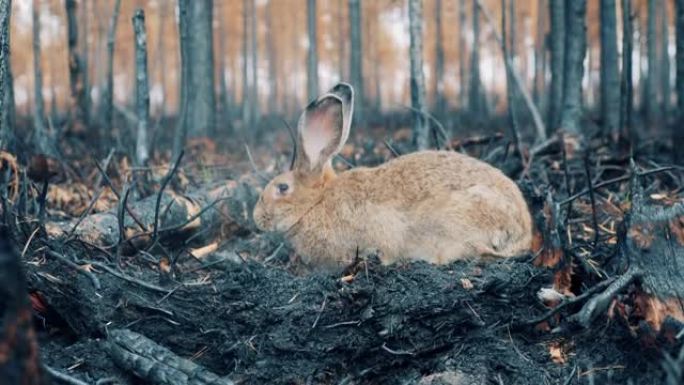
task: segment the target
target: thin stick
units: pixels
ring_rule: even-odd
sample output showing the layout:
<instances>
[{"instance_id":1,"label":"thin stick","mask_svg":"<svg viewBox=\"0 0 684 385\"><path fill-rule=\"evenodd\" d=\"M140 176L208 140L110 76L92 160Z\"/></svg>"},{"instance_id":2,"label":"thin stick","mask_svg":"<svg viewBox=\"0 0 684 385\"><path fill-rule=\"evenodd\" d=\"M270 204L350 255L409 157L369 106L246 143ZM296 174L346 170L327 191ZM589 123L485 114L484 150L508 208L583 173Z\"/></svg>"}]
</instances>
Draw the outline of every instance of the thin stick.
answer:
<instances>
[{"instance_id":1,"label":"thin stick","mask_svg":"<svg viewBox=\"0 0 684 385\"><path fill-rule=\"evenodd\" d=\"M46 372L50 374L53 378L57 379L62 382L73 385L91 385L88 383L80 380L70 375L63 373L44 364L42 366Z\"/></svg>"},{"instance_id":2,"label":"thin stick","mask_svg":"<svg viewBox=\"0 0 684 385\"><path fill-rule=\"evenodd\" d=\"M594 190L592 187L592 181L591 172L589 164L589 157L588 152L584 158L584 165L588 188L592 212L592 224L594 232L594 236L593 245L595 248L598 243L599 239L599 230L597 217L595 196L594 195Z\"/></svg>"},{"instance_id":3,"label":"thin stick","mask_svg":"<svg viewBox=\"0 0 684 385\"><path fill-rule=\"evenodd\" d=\"M184 150L181 150L176 160L172 169L168 172L163 181L157 196L155 207L153 238L156 243L158 232L159 216L159 212L162 195L164 190L176 172L184 154Z\"/></svg>"},{"instance_id":4,"label":"thin stick","mask_svg":"<svg viewBox=\"0 0 684 385\"><path fill-rule=\"evenodd\" d=\"M592 186L593 190L600 188L613 184L629 180L631 178L631 174L620 176L597 184ZM667 166L658 168L639 173L638 176L645 176L675 169L676 167ZM569 203L580 197L589 193L588 188L569 197L564 200L559 202L559 205L564 205Z\"/></svg>"},{"instance_id":5,"label":"thin stick","mask_svg":"<svg viewBox=\"0 0 684 385\"><path fill-rule=\"evenodd\" d=\"M245 142L244 146L251 166L256 175L261 179L266 182L270 181L270 179L264 174L260 171L256 165L248 145Z\"/></svg>"},{"instance_id":6,"label":"thin stick","mask_svg":"<svg viewBox=\"0 0 684 385\"><path fill-rule=\"evenodd\" d=\"M122 199L121 194L117 191L112 182L104 170L97 161L94 161L95 166L97 167L101 174L106 184L108 185L119 201ZM128 207L125 207L125 209L134 221L143 231L148 231L148 229Z\"/></svg>"}]
</instances>

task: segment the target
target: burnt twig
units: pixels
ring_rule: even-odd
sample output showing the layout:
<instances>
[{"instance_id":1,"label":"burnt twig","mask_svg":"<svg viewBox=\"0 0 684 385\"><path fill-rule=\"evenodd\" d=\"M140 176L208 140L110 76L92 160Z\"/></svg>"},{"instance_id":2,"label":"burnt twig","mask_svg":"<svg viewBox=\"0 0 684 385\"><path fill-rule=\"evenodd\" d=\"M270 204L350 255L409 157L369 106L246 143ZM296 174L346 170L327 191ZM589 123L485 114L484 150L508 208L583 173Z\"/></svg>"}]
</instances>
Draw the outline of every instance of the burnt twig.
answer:
<instances>
[{"instance_id":1,"label":"burnt twig","mask_svg":"<svg viewBox=\"0 0 684 385\"><path fill-rule=\"evenodd\" d=\"M156 202L155 207L155 211L153 233L153 244L156 243L158 233L159 215L159 211L163 192L166 187L176 172L184 154L184 150L181 150L176 160L172 169L167 174L163 180L158 193Z\"/></svg>"}]
</instances>

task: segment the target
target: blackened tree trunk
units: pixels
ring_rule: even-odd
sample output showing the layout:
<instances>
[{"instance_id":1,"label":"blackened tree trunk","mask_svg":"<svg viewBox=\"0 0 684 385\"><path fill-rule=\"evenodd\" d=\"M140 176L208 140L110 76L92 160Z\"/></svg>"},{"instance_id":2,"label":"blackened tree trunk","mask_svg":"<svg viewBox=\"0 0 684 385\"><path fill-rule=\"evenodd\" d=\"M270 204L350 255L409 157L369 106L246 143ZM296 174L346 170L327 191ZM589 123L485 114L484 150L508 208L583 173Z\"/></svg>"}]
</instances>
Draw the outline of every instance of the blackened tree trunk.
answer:
<instances>
[{"instance_id":1,"label":"blackened tree trunk","mask_svg":"<svg viewBox=\"0 0 684 385\"><path fill-rule=\"evenodd\" d=\"M506 63L506 91L509 122L512 130L513 138L516 150L519 152L521 139L519 135L519 130L517 116L517 112L515 108L514 95L514 90L512 78L512 73L514 70L510 46L512 46L514 42L511 38L510 42L507 38L507 31L511 31L515 28L512 24L508 29L506 14L506 0L501 0L502 18L501 17L502 45L504 60ZM509 11L510 14L515 13L515 8L510 6ZM518 153L521 158L525 155ZM514 1L510 0L509 4Z\"/></svg>"},{"instance_id":2,"label":"blackened tree trunk","mask_svg":"<svg viewBox=\"0 0 684 385\"><path fill-rule=\"evenodd\" d=\"M87 125L90 124L91 110L91 97L90 99L91 82L89 68L89 59L90 45L89 41L90 25L90 15L88 6L89 2L84 0L80 9L80 23L82 27L79 38L81 64L82 66L81 71L83 75L83 87L84 97L83 101L84 119Z\"/></svg>"},{"instance_id":3,"label":"blackened tree trunk","mask_svg":"<svg viewBox=\"0 0 684 385\"><path fill-rule=\"evenodd\" d=\"M670 75L670 68L669 45L670 41L669 36L669 30L668 9L666 0L661 0L659 9L660 11L661 42L660 47L660 86L662 94L661 107L662 115L664 118L668 118L670 107L671 90Z\"/></svg>"},{"instance_id":4,"label":"blackened tree trunk","mask_svg":"<svg viewBox=\"0 0 684 385\"><path fill-rule=\"evenodd\" d=\"M480 10L476 0L473 0L472 5L472 30L473 42L471 52L470 75L468 91L468 98L469 112L475 116L479 116L485 111L484 95L481 86L480 65L479 60L480 30L479 26L480 20Z\"/></svg>"},{"instance_id":5,"label":"blackened tree trunk","mask_svg":"<svg viewBox=\"0 0 684 385\"><path fill-rule=\"evenodd\" d=\"M214 75L213 30L212 26L213 14L213 0L178 0L187 11L180 14L186 19L181 21L187 32L186 38L181 40L181 50L185 50L186 55L182 55L182 76L186 76L186 80L183 80L183 86L187 88L182 94L185 98L182 102L184 104L182 121L185 126L184 130L189 137L199 137L213 135L215 128L215 110L216 106L214 84Z\"/></svg>"},{"instance_id":6,"label":"blackened tree trunk","mask_svg":"<svg viewBox=\"0 0 684 385\"><path fill-rule=\"evenodd\" d=\"M459 90L460 88L459 97L459 108L463 109L467 106L468 96L466 85L467 84L466 77L466 4L466 0L459 0L459 35L458 39L459 61L459 77L460 83Z\"/></svg>"},{"instance_id":7,"label":"blackened tree trunk","mask_svg":"<svg viewBox=\"0 0 684 385\"><path fill-rule=\"evenodd\" d=\"M658 119L658 93L657 44L657 38L656 23L657 19L656 8L656 0L647 0L647 22L646 41L648 72L646 77L645 94L645 109L647 121L651 124L655 123Z\"/></svg>"},{"instance_id":8,"label":"blackened tree trunk","mask_svg":"<svg viewBox=\"0 0 684 385\"><path fill-rule=\"evenodd\" d=\"M4 118L5 113L10 107L8 102L11 85L10 67L9 63L10 59L10 25L12 5L11 0L0 0L0 114L2 114L2 119L0 119L0 150L4 150L13 152L15 141L14 128L11 124L10 120Z\"/></svg>"},{"instance_id":9,"label":"blackened tree trunk","mask_svg":"<svg viewBox=\"0 0 684 385\"><path fill-rule=\"evenodd\" d=\"M551 81L549 93L549 106L548 111L547 126L550 130L549 134L556 130L560 124L560 117L563 104L564 77L565 73L564 69L565 63L565 0L549 0L550 28L550 37Z\"/></svg>"},{"instance_id":10,"label":"blackened tree trunk","mask_svg":"<svg viewBox=\"0 0 684 385\"><path fill-rule=\"evenodd\" d=\"M307 82L308 100L314 100L318 95L318 64L317 41L317 25L316 0L307 0L307 25L308 45L307 68Z\"/></svg>"},{"instance_id":11,"label":"blackened tree trunk","mask_svg":"<svg viewBox=\"0 0 684 385\"><path fill-rule=\"evenodd\" d=\"M189 65L185 65L190 61L191 56L188 39L189 31L188 20L189 22L188 9L188 2L183 0L179 0L178 5L178 28L181 65L180 68L180 77L179 92L180 96L178 109L179 115L175 130L173 144L173 157L174 159L180 156L182 150L184 149L187 136L187 126L186 122L189 117L188 111L190 98L187 96L190 89Z\"/></svg>"},{"instance_id":12,"label":"blackened tree trunk","mask_svg":"<svg viewBox=\"0 0 684 385\"><path fill-rule=\"evenodd\" d=\"M231 118L232 102L230 98L226 76L227 63L226 62L226 41L227 39L225 27L225 13L224 4L221 4L216 13L217 15L218 41L218 66L219 88L218 105L220 109L220 125L225 127L230 125Z\"/></svg>"},{"instance_id":13,"label":"blackened tree trunk","mask_svg":"<svg viewBox=\"0 0 684 385\"><path fill-rule=\"evenodd\" d=\"M9 236L0 228L0 299L0 351L0 378L4 384L40 385L48 383L42 372L36 334L32 325L32 312L30 302L27 295L28 290L21 260L17 254L13 253L9 245ZM1 0L0 7L5 12L5 3L10 3L10 0Z\"/></svg>"},{"instance_id":14,"label":"blackened tree trunk","mask_svg":"<svg viewBox=\"0 0 684 385\"><path fill-rule=\"evenodd\" d=\"M601 53L600 71L601 111L604 133L611 135L615 141L619 135L620 95L618 62L616 4L616 0L601 0L600 7L600 31Z\"/></svg>"},{"instance_id":15,"label":"blackened tree trunk","mask_svg":"<svg viewBox=\"0 0 684 385\"><path fill-rule=\"evenodd\" d=\"M135 36L135 58L136 80L136 102L137 124L136 141L135 160L137 165L141 166L145 165L149 157L148 132L149 113L149 87L147 61L147 40L144 11L140 8L136 10L132 19Z\"/></svg>"},{"instance_id":16,"label":"blackened tree trunk","mask_svg":"<svg viewBox=\"0 0 684 385\"><path fill-rule=\"evenodd\" d=\"M34 113L33 117L34 123L34 141L37 151L45 155L55 156L54 143L50 138L47 131L45 121L45 111L44 100L42 91L43 85L40 32L41 31L40 22L40 10L41 0L33 0L32 7L32 22L33 44L34 87Z\"/></svg>"},{"instance_id":17,"label":"blackened tree trunk","mask_svg":"<svg viewBox=\"0 0 684 385\"><path fill-rule=\"evenodd\" d=\"M680 143L684 143L684 0L676 0L676 82L678 122L673 131L674 160L678 164L684 164L684 151L681 151Z\"/></svg>"},{"instance_id":18,"label":"blackened tree trunk","mask_svg":"<svg viewBox=\"0 0 684 385\"><path fill-rule=\"evenodd\" d=\"M113 66L115 50L116 34L121 5L121 0L116 0L110 21L107 37L107 54L106 65L107 69L105 74L106 78L101 105L104 130L109 133L113 127L113 96L114 92L113 71Z\"/></svg>"},{"instance_id":19,"label":"blackened tree trunk","mask_svg":"<svg viewBox=\"0 0 684 385\"><path fill-rule=\"evenodd\" d=\"M67 19L67 35L68 55L69 59L68 64L70 80L70 96L71 98L69 111L71 122L70 131L75 134L84 134L87 126L85 78L85 74L83 66L83 55L80 51L79 42L77 10L77 4L76 0L66 0L65 4Z\"/></svg>"},{"instance_id":20,"label":"blackened tree trunk","mask_svg":"<svg viewBox=\"0 0 684 385\"><path fill-rule=\"evenodd\" d=\"M429 127L425 102L425 80L423 70L423 63L422 50L423 46L422 9L422 0L409 0L408 5L409 9L410 57L410 78L411 102L414 113L413 140L418 150L425 150L429 148Z\"/></svg>"},{"instance_id":21,"label":"blackened tree trunk","mask_svg":"<svg viewBox=\"0 0 684 385\"><path fill-rule=\"evenodd\" d=\"M561 114L561 128L566 132L575 136L581 136L580 121L582 114L582 95L581 84L584 72L584 59L586 51L586 0L574 0L566 2L566 22L564 79L563 100L563 108Z\"/></svg>"},{"instance_id":22,"label":"blackened tree trunk","mask_svg":"<svg viewBox=\"0 0 684 385\"><path fill-rule=\"evenodd\" d=\"M355 91L355 104L354 108L355 114L355 122L360 123L365 122L364 112L365 94L362 61L362 56L363 52L362 48L361 9L360 0L349 0L349 19L350 25L349 29L350 37L350 79Z\"/></svg>"},{"instance_id":23,"label":"blackened tree trunk","mask_svg":"<svg viewBox=\"0 0 684 385\"><path fill-rule=\"evenodd\" d=\"M442 0L436 0L434 12L435 14L436 31L435 38L435 73L433 77L434 81L433 89L435 94L434 95L435 111L438 117L444 117L446 110L446 101L444 95L444 84L445 58L443 37L442 30Z\"/></svg>"},{"instance_id":24,"label":"blackened tree trunk","mask_svg":"<svg viewBox=\"0 0 684 385\"><path fill-rule=\"evenodd\" d=\"M622 45L623 49L622 58L621 92L620 121L620 129L624 135L631 137L633 105L632 66L633 39L632 18L632 0L622 0L622 12L623 30Z\"/></svg>"}]
</instances>

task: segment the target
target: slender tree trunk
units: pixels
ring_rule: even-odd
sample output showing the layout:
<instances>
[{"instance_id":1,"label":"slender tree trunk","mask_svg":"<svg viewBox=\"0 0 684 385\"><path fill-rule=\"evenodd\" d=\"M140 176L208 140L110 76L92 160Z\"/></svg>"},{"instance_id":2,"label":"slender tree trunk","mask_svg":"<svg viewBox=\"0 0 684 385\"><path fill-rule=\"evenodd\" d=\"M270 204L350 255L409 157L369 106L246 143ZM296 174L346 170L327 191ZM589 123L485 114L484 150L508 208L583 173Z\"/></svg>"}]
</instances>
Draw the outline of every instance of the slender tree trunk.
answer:
<instances>
[{"instance_id":1,"label":"slender tree trunk","mask_svg":"<svg viewBox=\"0 0 684 385\"><path fill-rule=\"evenodd\" d=\"M213 135L216 123L215 114L216 105L214 83L214 76L213 29L212 25L213 17L213 0L180 0L180 2L186 2L185 7L187 7L186 16L187 41L186 56L182 62L182 66L186 67L187 80L183 85L189 87L184 94L188 102L187 109L182 112L188 116L182 119L186 126L185 131L189 137L199 137Z\"/></svg>"},{"instance_id":2,"label":"slender tree trunk","mask_svg":"<svg viewBox=\"0 0 684 385\"><path fill-rule=\"evenodd\" d=\"M513 62L510 51L509 45L513 46L513 40L511 39L509 44L507 37L507 31L513 30L513 25L508 28L506 20L506 0L501 0L502 17L501 21L502 39L504 61L510 63L510 65L506 65L506 80L507 102L509 121L509 123L512 129L513 139L515 145L516 151L519 151L521 139L519 136L519 130L517 116L517 112L515 108L514 98L514 90L512 78L512 72L515 68L512 68ZM510 6L509 11L510 15L515 12L515 8ZM519 155L521 158L525 155L521 153ZM514 0L507 0L512 3Z\"/></svg>"},{"instance_id":3,"label":"slender tree trunk","mask_svg":"<svg viewBox=\"0 0 684 385\"><path fill-rule=\"evenodd\" d=\"M135 36L135 58L136 80L136 101L137 123L136 146L135 157L136 163L139 167L145 165L149 157L148 133L149 111L149 87L147 61L147 40L144 11L140 8L136 10L132 19Z\"/></svg>"},{"instance_id":4,"label":"slender tree trunk","mask_svg":"<svg viewBox=\"0 0 684 385\"><path fill-rule=\"evenodd\" d=\"M251 114L254 124L258 125L261 116L260 111L259 85L258 70L258 37L256 25L257 25L257 17L256 0L251 0L250 4L251 6L250 32L251 38L251 72L252 80L251 78L252 87L251 89L252 93L251 104L252 110Z\"/></svg>"},{"instance_id":5,"label":"slender tree trunk","mask_svg":"<svg viewBox=\"0 0 684 385\"><path fill-rule=\"evenodd\" d=\"M0 113L4 114L0 122L0 150L14 152L15 138L14 131L15 127L10 125L10 120L4 118L6 111L10 108L8 101L8 95L11 95L11 77L9 61L10 61L10 28L12 5L11 0L0 0Z\"/></svg>"},{"instance_id":6,"label":"slender tree trunk","mask_svg":"<svg viewBox=\"0 0 684 385\"><path fill-rule=\"evenodd\" d=\"M534 101L540 110L542 109L542 95L545 91L545 70L546 35L544 17L542 17L542 11L544 8L544 0L537 0L537 19L534 64L534 86L533 91Z\"/></svg>"},{"instance_id":7,"label":"slender tree trunk","mask_svg":"<svg viewBox=\"0 0 684 385\"><path fill-rule=\"evenodd\" d=\"M308 45L307 68L307 84L308 100L314 100L318 95L318 64L317 41L317 25L316 0L307 0L307 23Z\"/></svg>"},{"instance_id":8,"label":"slender tree trunk","mask_svg":"<svg viewBox=\"0 0 684 385\"><path fill-rule=\"evenodd\" d=\"M586 0L574 0L566 2L566 23L564 79L564 86L563 109L561 113L561 128L566 132L572 135L579 136L583 135L580 129L580 120L582 116L582 95L581 84L584 72L584 59L586 52Z\"/></svg>"},{"instance_id":9,"label":"slender tree trunk","mask_svg":"<svg viewBox=\"0 0 684 385\"><path fill-rule=\"evenodd\" d=\"M673 151L675 164L684 164L684 151L681 150L681 144L684 143L684 0L676 0L676 84L677 100L678 122L673 131Z\"/></svg>"},{"instance_id":10,"label":"slender tree trunk","mask_svg":"<svg viewBox=\"0 0 684 385\"><path fill-rule=\"evenodd\" d=\"M632 73L633 64L632 60L633 44L632 0L622 0L622 14L623 28L622 45L623 49L622 58L621 95L620 129L624 135L631 138L632 125L633 103L633 96Z\"/></svg>"},{"instance_id":11,"label":"slender tree trunk","mask_svg":"<svg viewBox=\"0 0 684 385\"><path fill-rule=\"evenodd\" d=\"M466 77L466 67L467 63L466 52L466 0L459 0L459 36L458 40L459 62L459 78L460 82L459 91L459 107L461 110L465 109L468 104L468 91L466 86L467 82Z\"/></svg>"},{"instance_id":12,"label":"slender tree trunk","mask_svg":"<svg viewBox=\"0 0 684 385\"><path fill-rule=\"evenodd\" d=\"M430 147L429 128L425 98L425 81L423 69L423 29L422 0L409 0L408 4L409 10L410 56L410 76L411 102L414 113L413 140L418 150L425 150Z\"/></svg>"},{"instance_id":13,"label":"slender tree trunk","mask_svg":"<svg viewBox=\"0 0 684 385\"><path fill-rule=\"evenodd\" d=\"M84 134L87 126L86 117L86 101L85 78L83 64L83 57L79 50L79 45L78 41L79 37L78 30L77 5L76 0L65 0L65 4L67 19L67 32L69 60L68 64L70 80L71 104L70 106L71 132L75 134Z\"/></svg>"},{"instance_id":14,"label":"slender tree trunk","mask_svg":"<svg viewBox=\"0 0 684 385\"><path fill-rule=\"evenodd\" d=\"M355 104L354 108L355 114L355 120L357 124L365 122L364 110L365 104L365 92L363 74L362 57L363 53L362 44L361 9L360 0L349 0L349 18L350 24L349 28L350 38L350 79L355 91Z\"/></svg>"},{"instance_id":15,"label":"slender tree trunk","mask_svg":"<svg viewBox=\"0 0 684 385\"><path fill-rule=\"evenodd\" d=\"M435 0L435 26L436 30L435 39L435 73L433 77L434 81L433 89L435 93L434 95L435 111L438 117L443 118L446 111L446 101L444 95L444 84L445 58L443 37L442 28L442 0Z\"/></svg>"},{"instance_id":16,"label":"slender tree trunk","mask_svg":"<svg viewBox=\"0 0 684 385\"><path fill-rule=\"evenodd\" d=\"M473 0L472 5L472 28L473 42L471 52L470 77L469 84L469 112L476 116L480 116L485 110L485 105L484 94L481 88L482 85L480 73L479 53L480 47L480 30L479 26L480 20L480 10L477 3L477 0Z\"/></svg>"},{"instance_id":17,"label":"slender tree trunk","mask_svg":"<svg viewBox=\"0 0 684 385\"><path fill-rule=\"evenodd\" d=\"M178 28L180 52L180 70L181 74L180 78L179 93L180 94L178 112L178 120L174 134L173 151L173 159L179 157L182 150L184 149L188 133L187 130L188 124L186 123L189 117L188 110L190 104L188 94L190 83L190 70L189 65L191 54L189 44L189 28L188 3L184 0L178 0Z\"/></svg>"},{"instance_id":18,"label":"slender tree trunk","mask_svg":"<svg viewBox=\"0 0 684 385\"><path fill-rule=\"evenodd\" d=\"M601 49L600 72L601 79L600 82L601 111L604 133L611 135L615 142L618 138L619 134L620 94L620 80L618 66L617 31L616 0L601 0L600 9L600 35Z\"/></svg>"},{"instance_id":19,"label":"slender tree trunk","mask_svg":"<svg viewBox=\"0 0 684 385\"><path fill-rule=\"evenodd\" d=\"M268 27L268 38L266 39L268 60L269 81L270 90L268 108L270 114L276 114L278 111L278 100L279 90L278 86L279 82L277 70L278 56L275 44L277 34L274 30L273 19L273 4L275 0L269 0L265 14L266 19L266 23Z\"/></svg>"},{"instance_id":20,"label":"slender tree trunk","mask_svg":"<svg viewBox=\"0 0 684 385\"><path fill-rule=\"evenodd\" d=\"M242 121L245 134L251 131L252 127L251 110L250 106L251 100L250 94L249 57L249 41L250 35L248 27L249 25L249 4L251 0L243 0L242 4L243 8L243 12L242 19L243 23L242 58Z\"/></svg>"},{"instance_id":21,"label":"slender tree trunk","mask_svg":"<svg viewBox=\"0 0 684 385\"><path fill-rule=\"evenodd\" d=\"M89 2L84 0L80 9L80 16L82 28L79 38L80 51L83 79L83 90L84 94L83 99L83 107L84 121L87 127L90 123L91 109L91 100L90 96L91 86L91 82L89 68L89 59L90 45L89 41L90 27L90 19L91 17L88 6Z\"/></svg>"},{"instance_id":22,"label":"slender tree trunk","mask_svg":"<svg viewBox=\"0 0 684 385\"><path fill-rule=\"evenodd\" d=\"M345 24L343 19L344 11L344 0L338 0L337 8L338 38L338 68L339 76L341 81L345 81L347 78L347 72L345 68L346 46L346 35L344 26Z\"/></svg>"},{"instance_id":23,"label":"slender tree trunk","mask_svg":"<svg viewBox=\"0 0 684 385\"><path fill-rule=\"evenodd\" d=\"M104 129L107 133L111 133L113 126L113 97L114 93L113 70L114 56L115 52L116 34L118 19L120 12L121 4L121 0L115 0L115 3L110 22L107 38L106 83L103 91L102 104L102 116ZM102 138L108 137L105 135L101 135Z\"/></svg>"},{"instance_id":24,"label":"slender tree trunk","mask_svg":"<svg viewBox=\"0 0 684 385\"><path fill-rule=\"evenodd\" d=\"M646 35L648 71L646 79L645 97L646 117L649 124L653 124L659 120L658 101L658 88L657 37L656 24L657 20L656 7L656 0L647 0L647 28Z\"/></svg>"},{"instance_id":25,"label":"slender tree trunk","mask_svg":"<svg viewBox=\"0 0 684 385\"><path fill-rule=\"evenodd\" d=\"M547 123L550 135L557 129L560 124L560 117L563 104L564 77L565 73L564 67L565 65L565 0L549 0L550 22L550 43L551 65L551 81L549 93L549 105Z\"/></svg>"},{"instance_id":26,"label":"slender tree trunk","mask_svg":"<svg viewBox=\"0 0 684 385\"><path fill-rule=\"evenodd\" d=\"M513 63L516 63L517 54L517 9L516 0L508 0L510 20L508 23L510 25L509 29L509 36L510 42L508 48L508 52L509 56Z\"/></svg>"},{"instance_id":27,"label":"slender tree trunk","mask_svg":"<svg viewBox=\"0 0 684 385\"><path fill-rule=\"evenodd\" d=\"M32 22L33 44L34 87L34 97L35 101L34 110L34 142L38 152L55 157L54 144L47 131L45 121L45 109L42 89L43 85L40 32L41 34L40 17L40 12L41 0L33 0L32 7Z\"/></svg>"},{"instance_id":28,"label":"slender tree trunk","mask_svg":"<svg viewBox=\"0 0 684 385\"><path fill-rule=\"evenodd\" d=\"M660 0L660 11L661 42L660 49L660 78L662 97L662 102L661 111L664 118L668 117L670 110L671 91L670 74L670 68L669 45L670 41L669 36L669 24L667 4L667 0Z\"/></svg>"},{"instance_id":29,"label":"slender tree trunk","mask_svg":"<svg viewBox=\"0 0 684 385\"><path fill-rule=\"evenodd\" d=\"M166 94L167 90L166 83L167 77L166 73L167 71L166 58L165 39L166 31L165 24L169 14L168 9L169 5L170 5L168 1L164 1L159 3L159 17L160 17L158 30L157 43L157 63L159 74L159 79L162 99L158 113L159 117L157 119L159 123L166 113L166 107L167 98ZM156 127L152 137L153 139L151 143L155 143L154 137L155 139L157 132Z\"/></svg>"}]
</instances>

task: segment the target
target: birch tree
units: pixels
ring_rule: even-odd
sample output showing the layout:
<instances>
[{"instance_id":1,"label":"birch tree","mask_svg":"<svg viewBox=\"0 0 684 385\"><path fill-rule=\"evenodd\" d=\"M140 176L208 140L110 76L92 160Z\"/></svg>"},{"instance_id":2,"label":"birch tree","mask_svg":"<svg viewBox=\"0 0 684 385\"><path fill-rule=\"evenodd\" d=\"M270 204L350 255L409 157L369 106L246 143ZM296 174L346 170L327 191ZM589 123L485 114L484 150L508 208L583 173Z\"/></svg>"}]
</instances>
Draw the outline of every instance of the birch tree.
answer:
<instances>
[{"instance_id":1,"label":"birch tree","mask_svg":"<svg viewBox=\"0 0 684 385\"><path fill-rule=\"evenodd\" d=\"M135 62L136 84L136 105L137 121L136 142L135 159L137 166L144 166L149 158L148 136L149 108L149 87L147 61L147 38L145 26L145 18L144 11L140 8L136 10L132 19L135 37Z\"/></svg>"},{"instance_id":2,"label":"birch tree","mask_svg":"<svg viewBox=\"0 0 684 385\"><path fill-rule=\"evenodd\" d=\"M427 119L427 112L425 104L425 82L423 70L423 61L422 50L423 46L422 27L422 0L409 0L408 4L409 10L409 23L410 45L409 53L410 57L410 76L411 102L414 113L413 140L418 150L425 150L429 148L429 127Z\"/></svg>"}]
</instances>

